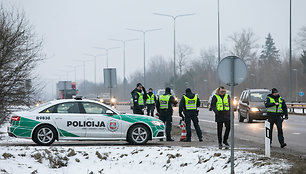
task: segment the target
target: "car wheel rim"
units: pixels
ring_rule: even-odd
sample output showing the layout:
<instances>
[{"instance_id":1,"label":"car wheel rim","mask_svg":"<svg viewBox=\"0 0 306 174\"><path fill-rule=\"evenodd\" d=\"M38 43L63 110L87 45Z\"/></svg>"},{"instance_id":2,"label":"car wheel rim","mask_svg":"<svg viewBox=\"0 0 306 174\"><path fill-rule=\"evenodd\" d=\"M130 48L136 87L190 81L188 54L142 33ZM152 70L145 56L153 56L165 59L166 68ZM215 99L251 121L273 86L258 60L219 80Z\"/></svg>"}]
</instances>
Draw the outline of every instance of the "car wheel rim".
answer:
<instances>
[{"instance_id":1,"label":"car wheel rim","mask_svg":"<svg viewBox=\"0 0 306 174\"><path fill-rule=\"evenodd\" d=\"M144 142L147 138L148 134L147 136L147 131L143 128L139 127L135 129L134 129L132 133L132 137L135 142L140 143Z\"/></svg>"},{"instance_id":2,"label":"car wheel rim","mask_svg":"<svg viewBox=\"0 0 306 174\"><path fill-rule=\"evenodd\" d=\"M43 128L38 131L38 135L37 136L39 141L42 143L46 144L52 141L53 137L53 133L51 129L47 128Z\"/></svg>"}]
</instances>

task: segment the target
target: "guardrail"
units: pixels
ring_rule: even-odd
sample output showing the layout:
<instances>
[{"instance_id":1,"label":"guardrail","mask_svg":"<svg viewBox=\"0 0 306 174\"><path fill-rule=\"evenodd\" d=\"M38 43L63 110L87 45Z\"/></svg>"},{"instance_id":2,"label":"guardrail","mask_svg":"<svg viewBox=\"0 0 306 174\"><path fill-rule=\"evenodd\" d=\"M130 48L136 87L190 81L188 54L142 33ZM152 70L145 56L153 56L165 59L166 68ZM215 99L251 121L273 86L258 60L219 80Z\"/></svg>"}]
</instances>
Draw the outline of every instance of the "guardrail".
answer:
<instances>
[{"instance_id":1,"label":"guardrail","mask_svg":"<svg viewBox=\"0 0 306 174\"><path fill-rule=\"evenodd\" d=\"M292 113L297 114L301 114L306 115L306 111L305 113L306 107L306 103L287 103L288 112L292 114ZM301 112L298 112L299 109L301 109Z\"/></svg>"},{"instance_id":2,"label":"guardrail","mask_svg":"<svg viewBox=\"0 0 306 174\"><path fill-rule=\"evenodd\" d=\"M200 108L208 108L208 100L200 100L201 104L200 103Z\"/></svg>"}]
</instances>

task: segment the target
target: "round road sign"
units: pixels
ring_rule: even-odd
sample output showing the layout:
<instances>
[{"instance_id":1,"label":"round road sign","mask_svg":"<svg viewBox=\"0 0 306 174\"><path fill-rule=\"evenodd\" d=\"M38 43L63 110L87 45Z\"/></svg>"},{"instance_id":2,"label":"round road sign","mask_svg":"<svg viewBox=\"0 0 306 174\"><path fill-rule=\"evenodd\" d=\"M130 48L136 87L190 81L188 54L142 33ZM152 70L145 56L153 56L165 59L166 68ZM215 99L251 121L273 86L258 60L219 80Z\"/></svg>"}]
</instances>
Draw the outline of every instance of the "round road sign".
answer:
<instances>
[{"instance_id":1,"label":"round road sign","mask_svg":"<svg viewBox=\"0 0 306 174\"><path fill-rule=\"evenodd\" d=\"M299 93L299 97L300 95L301 97L304 95L303 91L300 91Z\"/></svg>"},{"instance_id":2,"label":"round road sign","mask_svg":"<svg viewBox=\"0 0 306 174\"><path fill-rule=\"evenodd\" d=\"M219 63L217 70L219 79L224 83L230 86L234 86L242 83L245 79L247 75L247 67L244 61L238 57L236 56L229 56L225 58Z\"/></svg>"}]
</instances>

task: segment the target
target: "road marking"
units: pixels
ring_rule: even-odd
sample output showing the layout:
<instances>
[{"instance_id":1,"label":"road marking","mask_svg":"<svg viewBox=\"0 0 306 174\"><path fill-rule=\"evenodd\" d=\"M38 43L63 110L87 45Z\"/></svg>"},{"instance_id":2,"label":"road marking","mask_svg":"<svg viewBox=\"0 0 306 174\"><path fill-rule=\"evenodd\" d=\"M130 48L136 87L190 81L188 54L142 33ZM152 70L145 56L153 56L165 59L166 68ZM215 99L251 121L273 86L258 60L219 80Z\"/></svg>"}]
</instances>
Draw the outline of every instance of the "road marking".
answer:
<instances>
[{"instance_id":1,"label":"road marking","mask_svg":"<svg viewBox=\"0 0 306 174\"><path fill-rule=\"evenodd\" d=\"M302 133L291 133L295 135L300 135Z\"/></svg>"}]
</instances>

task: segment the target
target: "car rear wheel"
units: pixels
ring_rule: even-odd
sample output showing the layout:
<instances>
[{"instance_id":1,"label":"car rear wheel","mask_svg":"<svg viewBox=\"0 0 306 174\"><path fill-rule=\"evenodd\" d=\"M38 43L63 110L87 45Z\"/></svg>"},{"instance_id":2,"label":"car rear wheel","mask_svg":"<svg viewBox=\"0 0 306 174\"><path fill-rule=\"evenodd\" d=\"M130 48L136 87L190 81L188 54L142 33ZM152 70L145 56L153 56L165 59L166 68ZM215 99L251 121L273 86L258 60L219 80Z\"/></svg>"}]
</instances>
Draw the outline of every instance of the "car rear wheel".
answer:
<instances>
[{"instance_id":1,"label":"car rear wheel","mask_svg":"<svg viewBox=\"0 0 306 174\"><path fill-rule=\"evenodd\" d=\"M253 119L251 117L249 112L247 112L247 121L248 123L252 123L253 121Z\"/></svg>"},{"instance_id":2,"label":"car rear wheel","mask_svg":"<svg viewBox=\"0 0 306 174\"><path fill-rule=\"evenodd\" d=\"M238 118L239 122L243 122L245 118L241 116L241 114L238 110Z\"/></svg>"},{"instance_id":3,"label":"car rear wheel","mask_svg":"<svg viewBox=\"0 0 306 174\"><path fill-rule=\"evenodd\" d=\"M139 124L134 126L129 130L127 139L129 143L134 144L143 144L147 143L148 139L149 141L149 137L150 133L149 130L146 126L142 125Z\"/></svg>"},{"instance_id":4,"label":"car rear wheel","mask_svg":"<svg viewBox=\"0 0 306 174\"><path fill-rule=\"evenodd\" d=\"M52 144L55 140L55 131L53 127L48 125L43 125L39 127L34 131L33 136L32 138L35 143L39 145L47 146Z\"/></svg>"}]
</instances>

